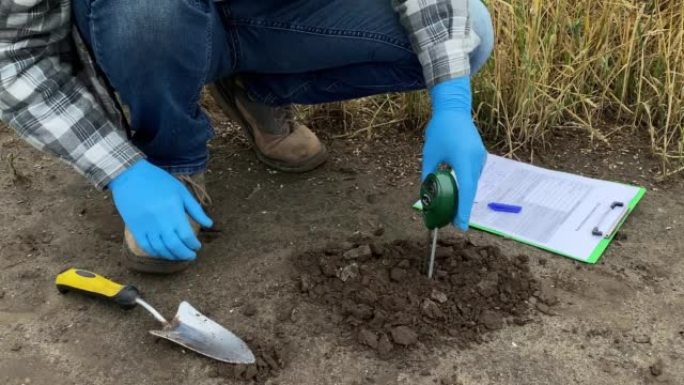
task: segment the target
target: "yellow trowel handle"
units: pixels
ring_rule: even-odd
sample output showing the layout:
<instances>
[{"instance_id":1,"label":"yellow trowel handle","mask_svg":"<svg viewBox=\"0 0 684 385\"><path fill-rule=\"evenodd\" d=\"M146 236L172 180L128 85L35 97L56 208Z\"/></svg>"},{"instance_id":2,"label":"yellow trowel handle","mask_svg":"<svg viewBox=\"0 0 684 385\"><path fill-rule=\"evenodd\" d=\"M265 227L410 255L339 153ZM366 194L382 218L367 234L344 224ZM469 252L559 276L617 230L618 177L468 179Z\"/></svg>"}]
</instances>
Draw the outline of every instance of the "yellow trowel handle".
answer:
<instances>
[{"instance_id":1,"label":"yellow trowel handle","mask_svg":"<svg viewBox=\"0 0 684 385\"><path fill-rule=\"evenodd\" d=\"M127 309L135 307L139 292L134 286L124 286L92 272L74 268L70 268L57 275L55 282L58 290L63 294L72 291L80 292L88 295L101 297L112 301Z\"/></svg>"}]
</instances>

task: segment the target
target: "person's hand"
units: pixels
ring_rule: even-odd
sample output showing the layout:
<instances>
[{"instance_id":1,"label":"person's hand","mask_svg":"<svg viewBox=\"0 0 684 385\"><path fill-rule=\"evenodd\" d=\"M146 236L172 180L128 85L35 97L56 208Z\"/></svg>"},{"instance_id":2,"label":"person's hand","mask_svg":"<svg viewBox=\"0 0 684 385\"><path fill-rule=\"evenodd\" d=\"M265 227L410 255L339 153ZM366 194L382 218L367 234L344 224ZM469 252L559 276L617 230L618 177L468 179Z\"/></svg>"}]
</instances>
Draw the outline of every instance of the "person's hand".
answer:
<instances>
[{"instance_id":1,"label":"person's hand","mask_svg":"<svg viewBox=\"0 0 684 385\"><path fill-rule=\"evenodd\" d=\"M468 76L442 82L432 88L431 93L433 111L431 119L426 129L423 151L422 180L429 174L437 170L440 164L445 163L452 167L456 176L458 188L458 202L457 215L452 222L463 231L467 231L472 206L474 201L478 183L486 158L486 151L479 133L472 120L472 98L470 86L470 80Z\"/></svg>"},{"instance_id":2,"label":"person's hand","mask_svg":"<svg viewBox=\"0 0 684 385\"><path fill-rule=\"evenodd\" d=\"M110 182L109 187L112 192L115 205L139 246L150 256L171 260L193 260L201 245L191 226L186 214L203 227L211 227L213 223L185 185L165 171L144 160L140 160Z\"/></svg>"}]
</instances>

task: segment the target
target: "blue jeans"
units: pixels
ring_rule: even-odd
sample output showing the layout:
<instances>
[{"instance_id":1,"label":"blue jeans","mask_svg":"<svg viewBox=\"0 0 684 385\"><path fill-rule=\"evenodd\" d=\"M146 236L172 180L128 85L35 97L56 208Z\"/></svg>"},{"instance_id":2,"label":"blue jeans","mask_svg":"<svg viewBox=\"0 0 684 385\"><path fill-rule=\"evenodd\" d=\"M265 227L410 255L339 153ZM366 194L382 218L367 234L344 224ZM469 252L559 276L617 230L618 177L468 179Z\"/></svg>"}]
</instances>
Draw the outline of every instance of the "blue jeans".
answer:
<instances>
[{"instance_id":1,"label":"blue jeans","mask_svg":"<svg viewBox=\"0 0 684 385\"><path fill-rule=\"evenodd\" d=\"M75 23L92 52L96 62L120 97L130 110L130 122L134 132L133 141L153 163L173 173L186 174L205 170L208 159L207 141L214 135L211 124L199 104L202 86L226 76L240 75L245 81L250 97L269 105L310 104L343 100L384 93L417 90L425 87L422 69L389 0L232 0L221 2L206 0L72 0ZM486 62L493 48L493 30L489 13L480 0L469 0L472 27L483 41L471 55L471 67L474 74Z\"/></svg>"}]
</instances>

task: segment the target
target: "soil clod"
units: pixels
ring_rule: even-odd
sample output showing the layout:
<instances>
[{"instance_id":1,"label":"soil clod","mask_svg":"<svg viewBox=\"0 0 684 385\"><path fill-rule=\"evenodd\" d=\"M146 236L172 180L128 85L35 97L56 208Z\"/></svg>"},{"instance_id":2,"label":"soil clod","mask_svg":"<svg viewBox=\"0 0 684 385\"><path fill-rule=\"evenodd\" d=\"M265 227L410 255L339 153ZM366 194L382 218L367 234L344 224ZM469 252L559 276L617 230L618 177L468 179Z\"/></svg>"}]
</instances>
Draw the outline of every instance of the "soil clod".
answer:
<instances>
[{"instance_id":1,"label":"soil clod","mask_svg":"<svg viewBox=\"0 0 684 385\"><path fill-rule=\"evenodd\" d=\"M409 346L415 344L417 341L418 337L415 331L410 328L406 326L399 326L391 329L392 340L397 344L404 346Z\"/></svg>"},{"instance_id":2,"label":"soil clod","mask_svg":"<svg viewBox=\"0 0 684 385\"><path fill-rule=\"evenodd\" d=\"M377 350L380 357L387 357L391 352L393 348L392 342L390 341L388 336L386 334L382 334L380 338L379 339L378 346Z\"/></svg>"},{"instance_id":3,"label":"soil clod","mask_svg":"<svg viewBox=\"0 0 684 385\"><path fill-rule=\"evenodd\" d=\"M422 314L428 318L437 320L445 318L444 314L443 314L438 305L434 302L426 299L423 302L421 309Z\"/></svg>"},{"instance_id":4,"label":"soil clod","mask_svg":"<svg viewBox=\"0 0 684 385\"><path fill-rule=\"evenodd\" d=\"M372 241L374 237L372 233L359 231L359 232L354 233L351 237L349 237L348 241L358 246L364 244L368 244Z\"/></svg>"},{"instance_id":5,"label":"soil clod","mask_svg":"<svg viewBox=\"0 0 684 385\"><path fill-rule=\"evenodd\" d=\"M369 245L363 245L356 248L346 251L343 255L345 259L363 259L368 258L372 256L372 251Z\"/></svg>"},{"instance_id":6,"label":"soil clod","mask_svg":"<svg viewBox=\"0 0 684 385\"><path fill-rule=\"evenodd\" d=\"M384 253L384 249L382 244L378 243L374 243L370 245L372 253L375 256L382 256Z\"/></svg>"},{"instance_id":7,"label":"soil clod","mask_svg":"<svg viewBox=\"0 0 684 385\"><path fill-rule=\"evenodd\" d=\"M390 272L390 279L395 282L400 282L405 278L407 274L406 270L397 267L397 268L392 269Z\"/></svg>"},{"instance_id":8,"label":"soil clod","mask_svg":"<svg viewBox=\"0 0 684 385\"><path fill-rule=\"evenodd\" d=\"M327 245L325 249L325 254L332 255L338 254L347 250L351 250L354 246L351 242L343 241L341 242L332 242Z\"/></svg>"},{"instance_id":9,"label":"soil clod","mask_svg":"<svg viewBox=\"0 0 684 385\"><path fill-rule=\"evenodd\" d=\"M255 355L257 361L253 364L246 365L218 364L218 376L238 380L255 382L259 384L265 383L267 379L276 375L286 364L289 356L287 344L278 343L256 343L249 344Z\"/></svg>"},{"instance_id":10,"label":"soil clod","mask_svg":"<svg viewBox=\"0 0 684 385\"><path fill-rule=\"evenodd\" d=\"M546 315L552 316L557 314L549 307L549 306L543 303L537 303L535 306L538 311Z\"/></svg>"},{"instance_id":11,"label":"soil clod","mask_svg":"<svg viewBox=\"0 0 684 385\"><path fill-rule=\"evenodd\" d=\"M502 324L502 319L493 311L489 310L485 310L480 317L480 321L487 329L492 330L497 330L501 328Z\"/></svg>"},{"instance_id":12,"label":"soil clod","mask_svg":"<svg viewBox=\"0 0 684 385\"><path fill-rule=\"evenodd\" d=\"M664 366L662 359L659 359L649 367L650 372L653 376L657 377L661 375L662 375Z\"/></svg>"},{"instance_id":13,"label":"soil clod","mask_svg":"<svg viewBox=\"0 0 684 385\"><path fill-rule=\"evenodd\" d=\"M446 294L437 290L433 290L430 296L430 298L439 303L443 303L447 302L448 298Z\"/></svg>"},{"instance_id":14,"label":"soil clod","mask_svg":"<svg viewBox=\"0 0 684 385\"><path fill-rule=\"evenodd\" d=\"M633 341L640 344L647 344L651 342L651 338L647 335L637 335L633 336Z\"/></svg>"},{"instance_id":15,"label":"soil clod","mask_svg":"<svg viewBox=\"0 0 684 385\"><path fill-rule=\"evenodd\" d=\"M251 317L257 314L257 308L254 304L251 303L245 304L242 309L242 314L248 317Z\"/></svg>"},{"instance_id":16,"label":"soil clod","mask_svg":"<svg viewBox=\"0 0 684 385\"><path fill-rule=\"evenodd\" d=\"M302 293L306 293L313 287L313 283L311 281L311 277L305 274L300 276L300 290Z\"/></svg>"},{"instance_id":17,"label":"soil clod","mask_svg":"<svg viewBox=\"0 0 684 385\"><path fill-rule=\"evenodd\" d=\"M338 277L344 282L349 281L347 280L353 279L359 276L360 272L359 271L359 267L357 263L353 263L351 264L346 266L339 271Z\"/></svg>"},{"instance_id":18,"label":"soil clod","mask_svg":"<svg viewBox=\"0 0 684 385\"><path fill-rule=\"evenodd\" d=\"M378 336L373 332L365 328L360 329L358 334L359 342L373 349L378 349L378 342L379 344Z\"/></svg>"}]
</instances>

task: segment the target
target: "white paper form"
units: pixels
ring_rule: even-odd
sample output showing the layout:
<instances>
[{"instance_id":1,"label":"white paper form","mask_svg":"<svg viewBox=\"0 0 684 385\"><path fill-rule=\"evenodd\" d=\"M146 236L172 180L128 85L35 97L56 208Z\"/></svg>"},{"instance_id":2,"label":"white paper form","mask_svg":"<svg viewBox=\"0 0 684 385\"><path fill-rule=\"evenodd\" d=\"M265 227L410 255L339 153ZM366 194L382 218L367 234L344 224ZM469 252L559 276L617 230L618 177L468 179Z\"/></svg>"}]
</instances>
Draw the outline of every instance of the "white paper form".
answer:
<instances>
[{"instance_id":1,"label":"white paper form","mask_svg":"<svg viewBox=\"0 0 684 385\"><path fill-rule=\"evenodd\" d=\"M627 208L632 199L639 193L641 188L607 181L598 180L567 173L549 170L493 155L489 155L478 186L478 190L471 216L471 225L488 230L493 230L507 236L581 260L587 261L604 237L591 234L593 229L597 228L607 234L613 229L627 212ZM492 210L486 205L492 202L519 205L523 210L518 214L498 212ZM617 201L623 205L612 205Z\"/></svg>"}]
</instances>

